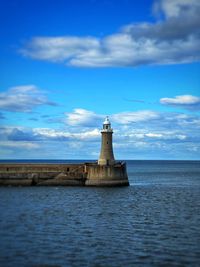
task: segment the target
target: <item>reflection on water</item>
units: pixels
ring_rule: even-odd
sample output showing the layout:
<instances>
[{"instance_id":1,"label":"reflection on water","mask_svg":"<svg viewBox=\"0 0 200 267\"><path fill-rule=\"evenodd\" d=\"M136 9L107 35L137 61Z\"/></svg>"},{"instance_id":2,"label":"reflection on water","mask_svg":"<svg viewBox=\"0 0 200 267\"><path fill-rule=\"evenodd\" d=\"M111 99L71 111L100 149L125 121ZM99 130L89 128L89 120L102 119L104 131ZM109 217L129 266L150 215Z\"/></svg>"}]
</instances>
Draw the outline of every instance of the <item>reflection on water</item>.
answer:
<instances>
[{"instance_id":1,"label":"reflection on water","mask_svg":"<svg viewBox=\"0 0 200 267\"><path fill-rule=\"evenodd\" d=\"M0 266L124 266L199 266L200 258L200 236L199 232L200 220L200 162L141 162L129 161L128 166L129 178L131 183L131 187L115 188L60 187L10 187L0 188L0 194L1 198L0 207Z\"/></svg>"}]
</instances>

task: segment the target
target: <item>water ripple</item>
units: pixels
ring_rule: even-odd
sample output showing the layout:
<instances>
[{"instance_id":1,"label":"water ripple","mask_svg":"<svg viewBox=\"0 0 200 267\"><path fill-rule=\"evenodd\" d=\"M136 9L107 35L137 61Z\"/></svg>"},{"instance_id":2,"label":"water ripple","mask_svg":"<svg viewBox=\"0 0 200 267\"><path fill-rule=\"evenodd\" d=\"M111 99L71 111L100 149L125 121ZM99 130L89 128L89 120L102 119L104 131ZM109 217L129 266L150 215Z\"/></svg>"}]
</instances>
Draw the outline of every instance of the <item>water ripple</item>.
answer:
<instances>
[{"instance_id":1,"label":"water ripple","mask_svg":"<svg viewBox=\"0 0 200 267\"><path fill-rule=\"evenodd\" d=\"M149 165L145 172L137 172L137 180L134 173L135 163L131 166L129 162L129 177L133 186L122 188L98 188L76 187L48 187L0 188L1 201L0 206L0 266L6 267L17 266L47 267L76 266L163 266L200 266L200 236L199 232L200 220L200 174L196 169L188 178L188 173L178 176L174 166L168 177L164 171L164 177L158 166L153 166L154 170L161 173L160 178L148 171ZM182 166L180 172L185 172Z\"/></svg>"}]
</instances>

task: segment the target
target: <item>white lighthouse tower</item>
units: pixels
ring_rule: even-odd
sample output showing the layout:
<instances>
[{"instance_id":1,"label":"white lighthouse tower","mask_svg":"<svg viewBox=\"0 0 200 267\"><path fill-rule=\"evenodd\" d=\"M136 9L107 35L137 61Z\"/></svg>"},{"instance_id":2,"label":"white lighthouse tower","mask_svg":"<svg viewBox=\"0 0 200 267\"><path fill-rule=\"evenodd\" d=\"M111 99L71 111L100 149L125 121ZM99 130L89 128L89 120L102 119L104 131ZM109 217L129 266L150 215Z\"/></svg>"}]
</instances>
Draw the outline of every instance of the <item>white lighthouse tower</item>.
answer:
<instances>
[{"instance_id":1,"label":"white lighthouse tower","mask_svg":"<svg viewBox=\"0 0 200 267\"><path fill-rule=\"evenodd\" d=\"M109 120L108 116L107 116L103 124L103 128L101 131L102 136L101 145L101 149L100 156L98 162L99 165L114 165L115 163L114 155L113 152L112 139L113 129L111 128L111 124Z\"/></svg>"}]
</instances>

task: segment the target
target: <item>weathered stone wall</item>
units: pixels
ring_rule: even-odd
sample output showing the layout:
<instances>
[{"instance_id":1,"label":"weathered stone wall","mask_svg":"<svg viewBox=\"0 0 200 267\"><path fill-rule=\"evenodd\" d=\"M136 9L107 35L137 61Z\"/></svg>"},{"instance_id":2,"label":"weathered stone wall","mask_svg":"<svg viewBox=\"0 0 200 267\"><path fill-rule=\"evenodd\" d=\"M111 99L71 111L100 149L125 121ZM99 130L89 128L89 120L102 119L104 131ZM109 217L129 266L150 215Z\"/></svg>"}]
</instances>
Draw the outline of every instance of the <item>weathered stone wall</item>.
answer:
<instances>
[{"instance_id":1,"label":"weathered stone wall","mask_svg":"<svg viewBox=\"0 0 200 267\"><path fill-rule=\"evenodd\" d=\"M83 185L86 179L84 169L85 171L84 164L0 164L0 185L71 185Z\"/></svg>"},{"instance_id":2,"label":"weathered stone wall","mask_svg":"<svg viewBox=\"0 0 200 267\"><path fill-rule=\"evenodd\" d=\"M114 165L110 165L106 166L105 165L89 164L87 166L87 176L86 185L90 185L99 186L97 185L106 186L110 186L108 185L114 186L114 185L118 186L125 185L129 185L127 173L126 168L126 164L121 162L119 162Z\"/></svg>"},{"instance_id":3,"label":"weathered stone wall","mask_svg":"<svg viewBox=\"0 0 200 267\"><path fill-rule=\"evenodd\" d=\"M60 173L61 172L76 172L78 171L83 172L84 168L84 164L34 164L36 163L30 164L20 163L18 164L7 163L3 164L0 164L0 174L3 173L31 173L35 172L38 173L56 172Z\"/></svg>"},{"instance_id":4,"label":"weathered stone wall","mask_svg":"<svg viewBox=\"0 0 200 267\"><path fill-rule=\"evenodd\" d=\"M0 164L0 185L20 185L22 186L35 185L94 185L98 186L117 185L129 185L128 180L126 169L126 165L123 163L116 163L115 165L105 166L98 165L97 163L84 163L82 164Z\"/></svg>"},{"instance_id":5,"label":"weathered stone wall","mask_svg":"<svg viewBox=\"0 0 200 267\"><path fill-rule=\"evenodd\" d=\"M112 132L103 132L102 130L101 135L102 133L101 145L101 149L100 156L98 162L99 165L113 165L115 162L113 151L112 140Z\"/></svg>"}]
</instances>

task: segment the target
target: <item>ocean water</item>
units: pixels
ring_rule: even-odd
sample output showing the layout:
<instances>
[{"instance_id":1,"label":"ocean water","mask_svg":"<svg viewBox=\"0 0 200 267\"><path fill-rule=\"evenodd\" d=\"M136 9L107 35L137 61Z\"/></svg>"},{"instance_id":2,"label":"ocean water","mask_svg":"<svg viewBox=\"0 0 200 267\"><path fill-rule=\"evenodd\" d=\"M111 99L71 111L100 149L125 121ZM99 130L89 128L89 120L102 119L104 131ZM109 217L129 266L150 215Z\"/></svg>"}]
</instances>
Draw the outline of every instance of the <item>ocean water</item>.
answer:
<instances>
[{"instance_id":1,"label":"ocean water","mask_svg":"<svg viewBox=\"0 0 200 267\"><path fill-rule=\"evenodd\" d=\"M0 187L0 267L15 266L51 267L60 266L93 266L97 267L122 266L167 266L178 266L183 267L200 266L200 161L127 161L130 186L118 188L61 187Z\"/></svg>"}]
</instances>

